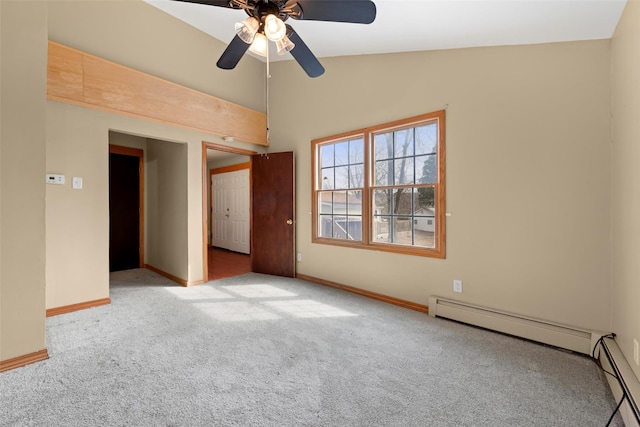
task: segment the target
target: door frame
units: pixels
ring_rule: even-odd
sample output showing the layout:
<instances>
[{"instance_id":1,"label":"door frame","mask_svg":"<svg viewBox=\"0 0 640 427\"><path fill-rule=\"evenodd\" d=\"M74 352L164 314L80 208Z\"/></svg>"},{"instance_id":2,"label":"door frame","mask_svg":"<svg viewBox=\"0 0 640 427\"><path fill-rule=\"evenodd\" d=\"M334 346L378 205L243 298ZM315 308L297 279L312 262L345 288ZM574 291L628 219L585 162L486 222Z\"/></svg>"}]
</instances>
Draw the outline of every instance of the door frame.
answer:
<instances>
[{"instance_id":1,"label":"door frame","mask_svg":"<svg viewBox=\"0 0 640 427\"><path fill-rule=\"evenodd\" d=\"M209 186L210 175L208 170L207 159L207 150L209 149L226 152L233 154L251 156L259 153L255 151L242 149L205 141L202 141L202 233L203 255L202 261L203 265L203 277L202 282L205 283L208 281L208 264L209 220L209 207L207 190ZM251 175L251 169L249 168L250 177ZM249 183L251 189L251 179Z\"/></svg>"},{"instance_id":2,"label":"door frame","mask_svg":"<svg viewBox=\"0 0 640 427\"><path fill-rule=\"evenodd\" d=\"M139 167L139 215L138 213L139 221L139 268L144 268L144 151L141 149L109 144L109 154L117 154L135 157L137 157L139 161L138 163ZM109 174L112 172L109 169Z\"/></svg>"}]
</instances>

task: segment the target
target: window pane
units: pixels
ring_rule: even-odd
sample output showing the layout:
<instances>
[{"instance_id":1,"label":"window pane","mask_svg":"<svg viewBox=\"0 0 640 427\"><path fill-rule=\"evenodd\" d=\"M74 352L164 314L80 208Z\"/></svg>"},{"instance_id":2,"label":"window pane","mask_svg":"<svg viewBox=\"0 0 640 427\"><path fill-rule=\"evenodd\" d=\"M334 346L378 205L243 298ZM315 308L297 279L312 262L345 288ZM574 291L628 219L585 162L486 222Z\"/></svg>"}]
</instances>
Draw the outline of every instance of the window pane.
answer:
<instances>
[{"instance_id":1,"label":"window pane","mask_svg":"<svg viewBox=\"0 0 640 427\"><path fill-rule=\"evenodd\" d=\"M375 154L375 160L380 160L393 158L393 133L389 132L384 134L377 134L374 136Z\"/></svg>"},{"instance_id":2,"label":"window pane","mask_svg":"<svg viewBox=\"0 0 640 427\"><path fill-rule=\"evenodd\" d=\"M350 215L362 215L362 191L349 191L347 194L347 213Z\"/></svg>"},{"instance_id":3,"label":"window pane","mask_svg":"<svg viewBox=\"0 0 640 427\"><path fill-rule=\"evenodd\" d=\"M392 203L391 202L391 197L392 189L385 189L383 190L374 190L373 205L373 210L374 215L390 215Z\"/></svg>"},{"instance_id":4,"label":"window pane","mask_svg":"<svg viewBox=\"0 0 640 427\"><path fill-rule=\"evenodd\" d=\"M320 147L320 165L322 168L334 166L334 147L333 143L328 145L324 145Z\"/></svg>"},{"instance_id":5,"label":"window pane","mask_svg":"<svg viewBox=\"0 0 640 427\"><path fill-rule=\"evenodd\" d=\"M413 156L414 152L413 145L413 129L404 129L406 130L395 131L394 134L395 138L394 151L394 157L398 158L399 157Z\"/></svg>"},{"instance_id":6,"label":"window pane","mask_svg":"<svg viewBox=\"0 0 640 427\"><path fill-rule=\"evenodd\" d=\"M415 189L417 196L415 199L415 206L414 215L433 215L435 212L435 187L424 187L422 188Z\"/></svg>"},{"instance_id":7,"label":"window pane","mask_svg":"<svg viewBox=\"0 0 640 427\"><path fill-rule=\"evenodd\" d=\"M333 215L345 215L347 206L346 199L347 191L334 191L333 194Z\"/></svg>"},{"instance_id":8,"label":"window pane","mask_svg":"<svg viewBox=\"0 0 640 427\"><path fill-rule=\"evenodd\" d=\"M400 189L393 189L393 215L411 215L413 210L412 204L412 200L413 196L412 189L408 188L404 188Z\"/></svg>"},{"instance_id":9,"label":"window pane","mask_svg":"<svg viewBox=\"0 0 640 427\"><path fill-rule=\"evenodd\" d=\"M416 175L418 176L417 183L437 183L437 163L436 154L421 156L415 158L416 166Z\"/></svg>"},{"instance_id":10,"label":"window pane","mask_svg":"<svg viewBox=\"0 0 640 427\"><path fill-rule=\"evenodd\" d=\"M333 229L333 235L332 237L340 239L347 239L348 235L347 234L347 222L346 217L342 216L334 216Z\"/></svg>"},{"instance_id":11,"label":"window pane","mask_svg":"<svg viewBox=\"0 0 640 427\"><path fill-rule=\"evenodd\" d=\"M349 163L353 164L356 163L363 163L364 159L364 141L361 137L360 139L349 141Z\"/></svg>"},{"instance_id":12,"label":"window pane","mask_svg":"<svg viewBox=\"0 0 640 427\"><path fill-rule=\"evenodd\" d=\"M361 165L349 165L349 188L360 188L364 187L364 165L360 164Z\"/></svg>"},{"instance_id":13,"label":"window pane","mask_svg":"<svg viewBox=\"0 0 640 427\"><path fill-rule=\"evenodd\" d=\"M394 184L397 185L405 185L414 183L414 158L403 158L401 159L396 159L394 162L395 169L394 173L395 177Z\"/></svg>"},{"instance_id":14,"label":"window pane","mask_svg":"<svg viewBox=\"0 0 640 427\"><path fill-rule=\"evenodd\" d=\"M349 216L347 226L348 231L350 240L358 241L362 241L362 220L361 216Z\"/></svg>"},{"instance_id":15,"label":"window pane","mask_svg":"<svg viewBox=\"0 0 640 427\"><path fill-rule=\"evenodd\" d=\"M332 192L323 192L319 193L318 200L318 209L321 214L331 214L333 211Z\"/></svg>"},{"instance_id":16,"label":"window pane","mask_svg":"<svg viewBox=\"0 0 640 427\"><path fill-rule=\"evenodd\" d=\"M435 229L436 221L435 217L415 217L414 220L414 245L423 247L434 248L435 246Z\"/></svg>"},{"instance_id":17,"label":"window pane","mask_svg":"<svg viewBox=\"0 0 640 427\"><path fill-rule=\"evenodd\" d=\"M373 240L376 242L386 243L390 243L390 229L391 217L385 216L373 216Z\"/></svg>"},{"instance_id":18,"label":"window pane","mask_svg":"<svg viewBox=\"0 0 640 427\"><path fill-rule=\"evenodd\" d=\"M332 237L333 233L332 228L332 215L320 215L320 220L318 226L318 237Z\"/></svg>"},{"instance_id":19,"label":"window pane","mask_svg":"<svg viewBox=\"0 0 640 427\"><path fill-rule=\"evenodd\" d=\"M392 238L391 243L397 244L408 245L413 245L413 226L411 217L393 217L392 222Z\"/></svg>"},{"instance_id":20,"label":"window pane","mask_svg":"<svg viewBox=\"0 0 640 427\"><path fill-rule=\"evenodd\" d=\"M337 239L362 241L362 190L357 191L342 191L322 192L318 194L318 209L319 213L318 233L318 237L327 237Z\"/></svg>"},{"instance_id":21,"label":"window pane","mask_svg":"<svg viewBox=\"0 0 640 427\"><path fill-rule=\"evenodd\" d=\"M374 170L375 178L375 185L382 186L393 185L393 176L391 172L393 165L393 160L386 160L384 161L377 161L375 164L375 172Z\"/></svg>"},{"instance_id":22,"label":"window pane","mask_svg":"<svg viewBox=\"0 0 640 427\"><path fill-rule=\"evenodd\" d=\"M346 142L342 142L334 144L335 148L335 164L336 166L348 164L349 156L348 141L344 141Z\"/></svg>"},{"instance_id":23,"label":"window pane","mask_svg":"<svg viewBox=\"0 0 640 427\"><path fill-rule=\"evenodd\" d=\"M348 174L349 170L348 166L341 166L335 168L335 187L333 188L340 189L345 189L349 188L349 178Z\"/></svg>"},{"instance_id":24,"label":"window pane","mask_svg":"<svg viewBox=\"0 0 640 427\"><path fill-rule=\"evenodd\" d=\"M432 123L427 125L418 127L415 128L415 137L416 141L415 148L415 153L416 155L436 153L437 149L437 123Z\"/></svg>"},{"instance_id":25,"label":"window pane","mask_svg":"<svg viewBox=\"0 0 640 427\"><path fill-rule=\"evenodd\" d=\"M322 179L321 180L320 189L326 190L327 189L331 189L335 188L334 185L334 168L323 168L321 172Z\"/></svg>"}]
</instances>

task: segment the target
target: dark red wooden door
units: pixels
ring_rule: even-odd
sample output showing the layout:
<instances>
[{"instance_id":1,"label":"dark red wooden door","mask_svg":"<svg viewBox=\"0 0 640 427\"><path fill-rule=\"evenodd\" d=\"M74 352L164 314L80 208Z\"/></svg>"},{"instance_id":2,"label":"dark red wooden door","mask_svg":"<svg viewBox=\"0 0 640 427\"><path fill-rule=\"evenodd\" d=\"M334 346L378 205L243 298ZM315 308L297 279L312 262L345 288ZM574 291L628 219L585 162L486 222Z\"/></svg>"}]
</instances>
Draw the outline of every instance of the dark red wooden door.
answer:
<instances>
[{"instance_id":1,"label":"dark red wooden door","mask_svg":"<svg viewBox=\"0 0 640 427\"><path fill-rule=\"evenodd\" d=\"M251 156L251 267L253 272L289 277L294 277L295 271L295 253L294 178L294 157L292 151L282 153L273 153Z\"/></svg>"}]
</instances>

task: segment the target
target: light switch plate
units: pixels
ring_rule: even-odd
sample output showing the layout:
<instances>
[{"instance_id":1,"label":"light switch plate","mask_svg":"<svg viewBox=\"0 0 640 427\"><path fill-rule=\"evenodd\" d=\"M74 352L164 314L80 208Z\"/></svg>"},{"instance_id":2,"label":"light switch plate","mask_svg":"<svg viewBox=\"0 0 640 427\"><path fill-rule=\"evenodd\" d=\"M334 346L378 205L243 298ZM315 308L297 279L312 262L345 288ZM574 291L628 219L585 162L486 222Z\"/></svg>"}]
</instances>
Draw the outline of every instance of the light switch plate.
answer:
<instances>
[{"instance_id":1,"label":"light switch plate","mask_svg":"<svg viewBox=\"0 0 640 427\"><path fill-rule=\"evenodd\" d=\"M83 185L83 179L80 177L73 177L72 182L72 188L75 189L82 189Z\"/></svg>"},{"instance_id":2,"label":"light switch plate","mask_svg":"<svg viewBox=\"0 0 640 427\"><path fill-rule=\"evenodd\" d=\"M453 283L453 291L458 293L462 293L462 281L460 280L454 280Z\"/></svg>"}]
</instances>

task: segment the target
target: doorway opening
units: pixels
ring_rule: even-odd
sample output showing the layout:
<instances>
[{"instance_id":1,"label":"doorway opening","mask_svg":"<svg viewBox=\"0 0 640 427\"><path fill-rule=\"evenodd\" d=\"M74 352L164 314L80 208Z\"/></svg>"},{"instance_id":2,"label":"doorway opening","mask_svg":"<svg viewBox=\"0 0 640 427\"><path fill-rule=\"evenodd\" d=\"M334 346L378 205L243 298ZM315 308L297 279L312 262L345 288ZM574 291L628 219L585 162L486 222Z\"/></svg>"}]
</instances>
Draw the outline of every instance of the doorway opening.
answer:
<instances>
[{"instance_id":1,"label":"doorway opening","mask_svg":"<svg viewBox=\"0 0 640 427\"><path fill-rule=\"evenodd\" d=\"M250 156L257 152L206 142L202 142L203 168L203 278L207 281L243 274L251 271L250 231Z\"/></svg>"},{"instance_id":2,"label":"doorway opening","mask_svg":"<svg viewBox=\"0 0 640 427\"><path fill-rule=\"evenodd\" d=\"M144 265L144 171L143 150L109 144L109 209L110 213L109 244L109 272L139 268Z\"/></svg>"}]
</instances>

